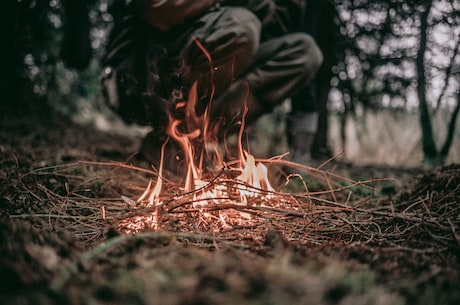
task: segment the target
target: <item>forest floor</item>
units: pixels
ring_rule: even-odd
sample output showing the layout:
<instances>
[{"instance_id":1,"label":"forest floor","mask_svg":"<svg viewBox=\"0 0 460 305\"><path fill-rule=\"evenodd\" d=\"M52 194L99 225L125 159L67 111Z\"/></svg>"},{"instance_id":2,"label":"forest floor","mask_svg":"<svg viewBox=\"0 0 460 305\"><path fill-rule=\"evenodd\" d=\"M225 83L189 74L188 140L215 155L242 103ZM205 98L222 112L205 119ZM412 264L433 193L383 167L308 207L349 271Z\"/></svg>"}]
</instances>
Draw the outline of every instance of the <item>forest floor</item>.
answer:
<instances>
[{"instance_id":1,"label":"forest floor","mask_svg":"<svg viewBox=\"0 0 460 305\"><path fill-rule=\"evenodd\" d=\"M277 191L260 200L244 205L227 198L224 204L196 207L188 194L179 194L177 185L165 185L164 190L169 196L154 216L153 209L136 203L153 174L147 165L131 157L137 150L140 139L111 134L72 123L69 119L41 111L17 114L2 109L0 132L0 304L386 304L460 304L460 165L451 165L440 168L388 168L380 166L360 166L333 161L320 169L309 169L288 184L277 184ZM157 229L152 228L152 217L156 217ZM227 177L226 182L229 186L233 177Z\"/></svg>"}]
</instances>

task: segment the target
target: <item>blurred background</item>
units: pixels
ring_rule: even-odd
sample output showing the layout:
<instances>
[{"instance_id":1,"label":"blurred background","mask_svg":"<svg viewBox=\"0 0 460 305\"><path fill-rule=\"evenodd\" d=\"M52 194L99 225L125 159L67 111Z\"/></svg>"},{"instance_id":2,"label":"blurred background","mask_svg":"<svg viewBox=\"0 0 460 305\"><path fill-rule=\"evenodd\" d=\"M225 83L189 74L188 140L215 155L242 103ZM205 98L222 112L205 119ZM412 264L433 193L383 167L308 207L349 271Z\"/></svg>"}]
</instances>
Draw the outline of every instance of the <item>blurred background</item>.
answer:
<instances>
[{"instance_id":1,"label":"blurred background","mask_svg":"<svg viewBox=\"0 0 460 305\"><path fill-rule=\"evenodd\" d=\"M356 0L332 1L323 0L312 8L317 19L317 40L325 55L325 62L315 82L317 103L320 110L319 134L323 144L329 147L333 155L340 155L341 159L357 163L395 166L440 165L448 163L460 163L460 129L458 119L460 108L460 0ZM135 136L145 134L146 128L124 125L104 104L99 88L99 77L103 68L100 62L110 30L123 8L124 0L9 0L3 2L1 12L2 50L0 76L1 102L3 107L18 113L34 111L39 115L59 114L70 117L79 124L92 125L107 132ZM281 154L288 151L283 129L284 114L289 111L289 100L272 114L264 117L258 123L259 131L267 135L259 139L271 139L259 144L267 154Z\"/></svg>"}]
</instances>

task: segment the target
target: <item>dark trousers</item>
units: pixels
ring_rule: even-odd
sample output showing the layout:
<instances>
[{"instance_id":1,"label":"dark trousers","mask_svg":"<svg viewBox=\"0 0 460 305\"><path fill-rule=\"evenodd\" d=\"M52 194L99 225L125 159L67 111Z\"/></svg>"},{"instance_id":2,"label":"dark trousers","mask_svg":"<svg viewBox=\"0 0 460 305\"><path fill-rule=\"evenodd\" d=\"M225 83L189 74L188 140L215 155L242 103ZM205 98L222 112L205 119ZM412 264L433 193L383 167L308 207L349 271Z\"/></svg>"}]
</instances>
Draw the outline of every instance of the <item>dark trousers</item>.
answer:
<instances>
[{"instance_id":1,"label":"dark trousers","mask_svg":"<svg viewBox=\"0 0 460 305\"><path fill-rule=\"evenodd\" d=\"M292 115L298 114L316 112L318 107L317 106L316 85L314 79L313 82L303 88L295 95L291 97ZM318 35L321 17L321 5L319 1L307 1L307 5L305 7L305 18L302 27L302 31L311 35L314 39L318 39Z\"/></svg>"}]
</instances>

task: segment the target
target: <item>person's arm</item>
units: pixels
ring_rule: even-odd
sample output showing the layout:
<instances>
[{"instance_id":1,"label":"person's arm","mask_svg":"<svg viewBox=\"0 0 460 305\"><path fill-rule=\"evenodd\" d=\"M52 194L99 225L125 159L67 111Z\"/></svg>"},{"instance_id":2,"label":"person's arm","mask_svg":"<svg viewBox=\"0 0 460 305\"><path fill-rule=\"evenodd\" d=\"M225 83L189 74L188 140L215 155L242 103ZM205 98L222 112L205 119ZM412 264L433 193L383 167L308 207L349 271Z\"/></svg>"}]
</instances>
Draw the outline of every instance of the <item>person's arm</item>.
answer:
<instances>
[{"instance_id":1,"label":"person's arm","mask_svg":"<svg viewBox=\"0 0 460 305\"><path fill-rule=\"evenodd\" d=\"M216 4L216 0L136 0L141 16L153 27L161 31L167 31L174 26L182 24L186 21L198 16L209 10L211 8Z\"/></svg>"},{"instance_id":2,"label":"person's arm","mask_svg":"<svg viewBox=\"0 0 460 305\"><path fill-rule=\"evenodd\" d=\"M277 36L291 32L294 32L299 30L303 17L305 4L306 0L217 0L221 5L230 6L238 6L245 7L252 11L262 22L262 34L264 38Z\"/></svg>"}]
</instances>

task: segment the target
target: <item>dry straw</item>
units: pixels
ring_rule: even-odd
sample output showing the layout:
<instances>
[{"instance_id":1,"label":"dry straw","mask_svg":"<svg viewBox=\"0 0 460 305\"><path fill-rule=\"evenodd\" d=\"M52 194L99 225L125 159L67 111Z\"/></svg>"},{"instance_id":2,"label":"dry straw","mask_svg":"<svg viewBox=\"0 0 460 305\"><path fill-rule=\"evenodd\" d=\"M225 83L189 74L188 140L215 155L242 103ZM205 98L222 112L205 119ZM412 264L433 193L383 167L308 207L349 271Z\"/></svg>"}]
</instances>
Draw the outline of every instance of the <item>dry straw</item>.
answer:
<instances>
[{"instance_id":1,"label":"dry straw","mask_svg":"<svg viewBox=\"0 0 460 305\"><path fill-rule=\"evenodd\" d=\"M179 185L166 180L159 203L155 210L159 212L153 225L152 221L153 207L147 207L137 202L138 197L156 172L121 163L78 162L66 165L38 169L19 178L20 189L36 203L27 212L10 216L17 218L26 218L32 220L36 226L73 232L83 243L98 242L107 238L107 232L115 230L119 233L136 233L140 232L156 234L183 234L180 240L202 240L202 245L230 242L243 246L261 244L268 230L277 230L288 242L316 245L333 243L345 247L369 245L387 249L397 249L419 253L441 252L460 246L459 229L460 220L458 203L453 198L458 198L459 186L451 186L450 192L440 194L420 187L404 201L399 202L382 196L376 196L374 186L383 180L353 181L324 170L304 166L296 167L302 174L289 175L283 190L269 192L251 187L236 180L224 170L209 176L205 186L193 192L178 193ZM227 190L225 196L213 198L207 205L196 205L197 195L223 187ZM244 203L235 191L242 188L260 193L257 197L248 197ZM283 167L295 165L280 159L272 159L270 164ZM321 191L311 191L308 186L314 183L324 187ZM452 173L448 172L445 178L447 182Z\"/></svg>"}]
</instances>

